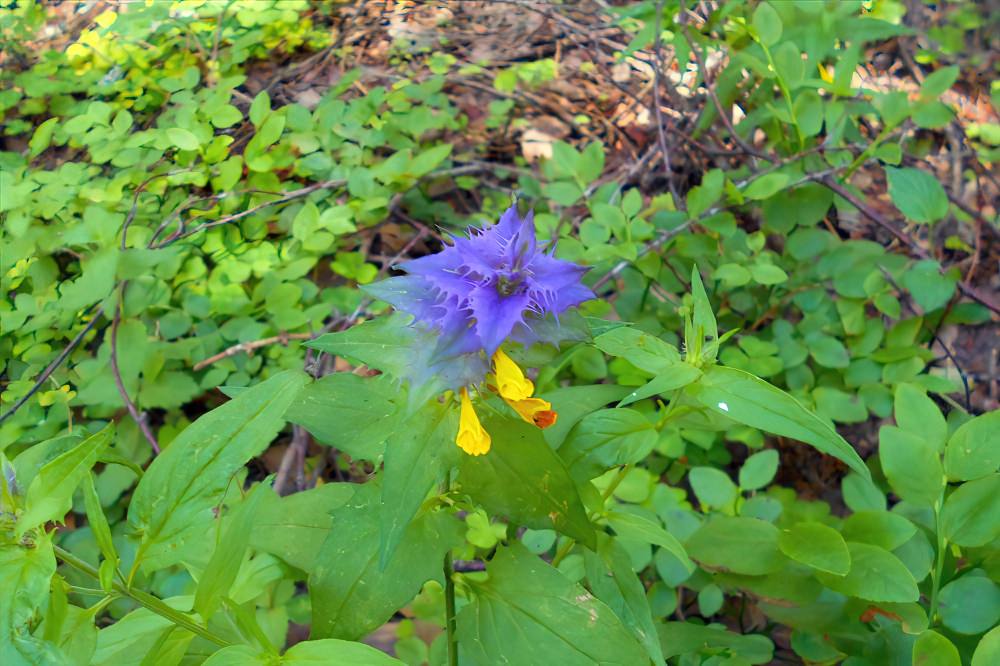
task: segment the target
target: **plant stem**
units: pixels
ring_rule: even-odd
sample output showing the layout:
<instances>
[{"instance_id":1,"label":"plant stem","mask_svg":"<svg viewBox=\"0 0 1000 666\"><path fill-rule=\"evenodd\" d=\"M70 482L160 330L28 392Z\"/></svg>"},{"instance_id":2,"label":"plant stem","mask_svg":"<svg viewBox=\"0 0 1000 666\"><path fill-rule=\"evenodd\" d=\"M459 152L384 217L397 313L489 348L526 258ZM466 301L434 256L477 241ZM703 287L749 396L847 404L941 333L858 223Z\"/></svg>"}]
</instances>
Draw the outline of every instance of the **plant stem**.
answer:
<instances>
[{"instance_id":1,"label":"plant stem","mask_svg":"<svg viewBox=\"0 0 1000 666\"><path fill-rule=\"evenodd\" d=\"M168 606L164 601L150 594L140 590L130 588L117 581L113 581L112 586L116 592L133 600L150 611L167 619L176 625L223 647L231 645L230 641L216 635L200 625L184 613ZM66 564L92 577L96 580L100 580L98 570L64 549L54 545L55 555Z\"/></svg>"},{"instance_id":2,"label":"plant stem","mask_svg":"<svg viewBox=\"0 0 1000 666\"><path fill-rule=\"evenodd\" d=\"M935 519L935 528L937 540L937 549L935 567L932 573L932 586L928 619L932 627L937 612L939 597L939 592L941 585L947 545L947 541L943 533L943 527L941 517L941 509L943 502L943 493L942 498L934 505Z\"/></svg>"},{"instance_id":3,"label":"plant stem","mask_svg":"<svg viewBox=\"0 0 1000 666\"><path fill-rule=\"evenodd\" d=\"M450 547L445 554L443 568L445 583L446 636L448 661L448 666L458 666L458 647L456 633L456 610L453 559ZM451 483L451 474L450 470L445 474L444 491L449 492Z\"/></svg>"},{"instance_id":4,"label":"plant stem","mask_svg":"<svg viewBox=\"0 0 1000 666\"><path fill-rule=\"evenodd\" d=\"M616 475L602 494L602 499L606 501L611 496L627 475L631 467L630 463L620 466ZM576 543L575 539L567 537L557 550L551 562L552 566L557 567L568 554ZM593 514L589 517L593 518Z\"/></svg>"}]
</instances>

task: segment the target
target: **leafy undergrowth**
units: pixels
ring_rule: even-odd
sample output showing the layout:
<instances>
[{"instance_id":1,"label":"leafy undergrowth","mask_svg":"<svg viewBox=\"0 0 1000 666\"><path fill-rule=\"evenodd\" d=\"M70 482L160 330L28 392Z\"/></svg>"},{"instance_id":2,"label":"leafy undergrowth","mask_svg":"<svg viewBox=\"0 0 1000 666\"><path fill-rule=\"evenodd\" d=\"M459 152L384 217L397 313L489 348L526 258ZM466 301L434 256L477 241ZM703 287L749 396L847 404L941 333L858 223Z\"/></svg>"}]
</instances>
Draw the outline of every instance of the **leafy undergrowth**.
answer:
<instances>
[{"instance_id":1,"label":"leafy undergrowth","mask_svg":"<svg viewBox=\"0 0 1000 666\"><path fill-rule=\"evenodd\" d=\"M679 3L312 3L294 0L62 4L55 6L0 0L0 213L1 466L0 573L0 662L89 664L172 663L493 664L997 663L1000 659L1000 419L997 415L997 155L996 16L977 3L826 2ZM408 382L429 344L362 288L399 273L397 263L441 251L449 235L492 223L512 203L533 213L539 241L556 243L556 256L590 267L583 280L598 296L559 322L579 339L562 345L506 346L559 418L545 431L523 422L497 398L475 399L493 448L476 458L455 447L460 401L442 387L433 395Z\"/></svg>"}]
</instances>

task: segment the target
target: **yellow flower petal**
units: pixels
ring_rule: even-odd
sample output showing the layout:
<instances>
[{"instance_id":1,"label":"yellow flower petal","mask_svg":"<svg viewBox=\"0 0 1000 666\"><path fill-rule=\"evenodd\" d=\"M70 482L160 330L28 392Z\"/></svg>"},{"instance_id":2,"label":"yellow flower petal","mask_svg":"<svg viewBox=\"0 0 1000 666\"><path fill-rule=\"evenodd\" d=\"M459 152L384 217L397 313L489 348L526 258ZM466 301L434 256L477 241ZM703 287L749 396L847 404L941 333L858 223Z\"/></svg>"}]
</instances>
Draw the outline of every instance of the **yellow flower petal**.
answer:
<instances>
[{"instance_id":1,"label":"yellow flower petal","mask_svg":"<svg viewBox=\"0 0 1000 666\"><path fill-rule=\"evenodd\" d=\"M461 403L459 429L456 438L456 444L469 455L478 456L488 452L491 445L491 437L482 426L474 410L466 388L461 388Z\"/></svg>"},{"instance_id":2,"label":"yellow flower petal","mask_svg":"<svg viewBox=\"0 0 1000 666\"><path fill-rule=\"evenodd\" d=\"M525 421L543 429L555 424L558 417L557 413L551 410L551 404L547 401L537 398L529 398L521 400L515 401L506 400L507 404L511 406Z\"/></svg>"},{"instance_id":3,"label":"yellow flower petal","mask_svg":"<svg viewBox=\"0 0 1000 666\"><path fill-rule=\"evenodd\" d=\"M521 370L514 361L509 358L502 350L498 349L495 353L493 358L498 390L502 398L508 401L517 401L530 398L534 390L534 384L526 378Z\"/></svg>"}]
</instances>

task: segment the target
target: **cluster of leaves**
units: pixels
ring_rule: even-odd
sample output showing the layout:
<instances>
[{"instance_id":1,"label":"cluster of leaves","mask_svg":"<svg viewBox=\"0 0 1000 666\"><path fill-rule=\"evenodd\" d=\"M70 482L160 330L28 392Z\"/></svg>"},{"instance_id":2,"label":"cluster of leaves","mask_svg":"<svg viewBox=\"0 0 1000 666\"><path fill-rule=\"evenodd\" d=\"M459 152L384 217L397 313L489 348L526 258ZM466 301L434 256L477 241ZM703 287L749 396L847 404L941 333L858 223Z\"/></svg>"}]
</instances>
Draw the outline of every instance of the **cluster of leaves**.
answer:
<instances>
[{"instance_id":1,"label":"cluster of leaves","mask_svg":"<svg viewBox=\"0 0 1000 666\"><path fill-rule=\"evenodd\" d=\"M746 112L735 128L707 101L692 128L693 138L714 140L720 123L752 160L719 163L685 194L645 194L605 175L605 146L555 143L538 176L519 163L517 188L534 204L540 237L558 241L559 256L591 265L594 286L615 291L587 307L588 341L560 349L513 350L560 419L543 433L521 422L498 400L481 415L495 442L489 455L472 459L454 447L458 408L452 400L418 396L398 380L413 357L413 333L403 317L386 315L308 343L314 354L343 358L362 370L307 376L301 346L269 345L259 355L230 354L196 371L194 365L237 344L290 334L312 335L364 305L356 286L378 276L357 238L401 206L415 218L457 225L461 217L430 193L443 180L482 194L488 214L505 199L472 179L477 163L455 164L448 136L467 122L443 90L456 59L431 55L428 74L354 94L349 72L314 104L275 105L266 89L249 96L245 65L273 50L316 50L332 45L321 15L303 1L155 4L101 17L63 53L45 52L29 67L0 74L6 135L25 149L0 153L3 214L0 356L6 406L36 390L36 378L68 347L69 357L39 390L1 422L0 577L0 651L2 663L270 663L391 664L399 661L358 642L396 616L395 655L410 665L462 663L763 664L775 655L769 624L790 628L790 648L806 662L986 664L1000 660L999 419L996 412L972 418L951 397L958 387L926 347L941 325L986 322L985 306L959 301L960 277L940 257L839 234L865 196L847 180L862 167L884 171L890 198L911 230L935 232L945 218L965 219L920 160L929 147L913 130L935 130L954 120L941 95L956 81L956 67L938 67L913 95L859 88L853 76L868 44L906 32L892 12L862 13L861 3L723 3L702 27L671 23L676 3L639 2L619 10L615 20L634 37L622 57L661 42L674 48L681 71L704 65L706 50L727 52L712 93ZM371 474L282 497L251 470L288 424ZM774 484L781 460L773 437L804 443L848 466L839 488L846 511ZM560 74L554 60L542 60L497 71L495 90L535 89ZM835 428L881 418L878 455L863 461ZM0 35L40 26L45 15L28 3L0 17ZM124 407L156 415L157 457ZM223 384L230 400L206 413L191 403ZM489 109L494 127L519 111L508 98ZM283 650L295 625L309 625L309 639ZM971 253L956 233L947 248Z\"/></svg>"}]
</instances>

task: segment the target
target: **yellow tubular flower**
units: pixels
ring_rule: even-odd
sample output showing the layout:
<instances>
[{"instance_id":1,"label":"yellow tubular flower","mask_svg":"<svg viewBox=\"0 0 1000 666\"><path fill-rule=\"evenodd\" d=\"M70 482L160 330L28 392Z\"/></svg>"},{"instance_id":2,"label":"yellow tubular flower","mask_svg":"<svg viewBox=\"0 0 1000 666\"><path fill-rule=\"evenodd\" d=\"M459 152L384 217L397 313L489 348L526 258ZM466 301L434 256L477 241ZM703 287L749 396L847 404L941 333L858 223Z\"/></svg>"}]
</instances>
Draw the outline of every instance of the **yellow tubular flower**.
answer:
<instances>
[{"instance_id":1,"label":"yellow tubular flower","mask_svg":"<svg viewBox=\"0 0 1000 666\"><path fill-rule=\"evenodd\" d=\"M542 430L555 424L558 416L557 413L551 410L551 404L547 401L537 398L528 398L523 400L513 401L506 401L525 421L534 425Z\"/></svg>"},{"instance_id":2,"label":"yellow tubular flower","mask_svg":"<svg viewBox=\"0 0 1000 666\"><path fill-rule=\"evenodd\" d=\"M502 398L509 403L530 398L534 390L533 382L526 378L521 370L514 361L509 358L502 350L498 349L494 354L493 359L498 390Z\"/></svg>"},{"instance_id":3,"label":"yellow tubular flower","mask_svg":"<svg viewBox=\"0 0 1000 666\"><path fill-rule=\"evenodd\" d=\"M462 388L460 392L461 396L461 403L459 429L456 438L456 444L469 455L478 456L488 452L491 445L491 437L482 426L475 412L466 389Z\"/></svg>"}]
</instances>

